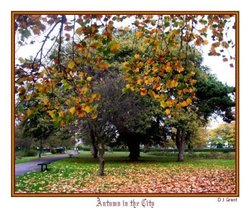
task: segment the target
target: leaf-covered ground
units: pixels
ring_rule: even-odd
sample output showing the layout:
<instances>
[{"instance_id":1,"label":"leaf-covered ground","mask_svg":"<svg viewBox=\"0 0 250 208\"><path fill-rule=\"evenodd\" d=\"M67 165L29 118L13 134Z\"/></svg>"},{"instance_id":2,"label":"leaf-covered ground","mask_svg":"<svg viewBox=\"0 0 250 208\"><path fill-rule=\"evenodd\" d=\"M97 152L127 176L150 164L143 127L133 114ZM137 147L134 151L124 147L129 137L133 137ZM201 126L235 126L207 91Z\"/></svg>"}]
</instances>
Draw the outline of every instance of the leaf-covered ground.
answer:
<instances>
[{"instance_id":1,"label":"leaf-covered ground","mask_svg":"<svg viewBox=\"0 0 250 208\"><path fill-rule=\"evenodd\" d=\"M193 161L189 160L183 163L177 163L172 158L152 156L146 156L139 162L134 163L128 162L126 157L108 157L106 165L106 175L102 177L97 175L98 167L98 162L85 155L81 158L71 158L54 163L50 165L51 169L47 172L43 172L29 173L16 178L16 193L235 193L235 172L233 160L213 160L197 159Z\"/></svg>"}]
</instances>

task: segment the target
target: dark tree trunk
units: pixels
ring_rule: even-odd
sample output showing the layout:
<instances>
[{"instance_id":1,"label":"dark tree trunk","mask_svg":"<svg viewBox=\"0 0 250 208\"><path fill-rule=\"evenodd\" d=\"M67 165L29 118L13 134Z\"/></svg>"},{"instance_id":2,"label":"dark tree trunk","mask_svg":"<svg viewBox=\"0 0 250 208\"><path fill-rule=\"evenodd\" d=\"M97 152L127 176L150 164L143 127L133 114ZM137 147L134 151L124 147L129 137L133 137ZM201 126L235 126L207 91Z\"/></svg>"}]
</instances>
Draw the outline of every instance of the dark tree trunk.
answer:
<instances>
[{"instance_id":1,"label":"dark tree trunk","mask_svg":"<svg viewBox=\"0 0 250 208\"><path fill-rule=\"evenodd\" d=\"M92 147L91 151L93 156L93 158L98 158L98 149L96 144L95 137L93 129L91 129L90 132L91 141Z\"/></svg>"},{"instance_id":2,"label":"dark tree trunk","mask_svg":"<svg viewBox=\"0 0 250 208\"><path fill-rule=\"evenodd\" d=\"M43 138L40 138L40 144L38 157L41 158L43 153Z\"/></svg>"},{"instance_id":3,"label":"dark tree trunk","mask_svg":"<svg viewBox=\"0 0 250 208\"><path fill-rule=\"evenodd\" d=\"M99 143L101 144L98 144L99 158L99 175L102 176L104 175L104 168L105 162L104 158L105 148L103 143Z\"/></svg>"},{"instance_id":4,"label":"dark tree trunk","mask_svg":"<svg viewBox=\"0 0 250 208\"><path fill-rule=\"evenodd\" d=\"M140 156L140 142L138 138L137 139L136 135L132 135L134 136L130 136L130 138L128 138L127 143L129 151L130 152L129 157L131 161L138 161L138 160Z\"/></svg>"},{"instance_id":5,"label":"dark tree trunk","mask_svg":"<svg viewBox=\"0 0 250 208\"><path fill-rule=\"evenodd\" d=\"M178 156L177 161L181 162L184 161L184 157L185 143L185 136L184 131L180 130L182 129L177 129L176 138L176 144L178 151Z\"/></svg>"},{"instance_id":6,"label":"dark tree trunk","mask_svg":"<svg viewBox=\"0 0 250 208\"><path fill-rule=\"evenodd\" d=\"M188 144L188 151L191 156L193 153L193 145L192 144Z\"/></svg>"}]
</instances>

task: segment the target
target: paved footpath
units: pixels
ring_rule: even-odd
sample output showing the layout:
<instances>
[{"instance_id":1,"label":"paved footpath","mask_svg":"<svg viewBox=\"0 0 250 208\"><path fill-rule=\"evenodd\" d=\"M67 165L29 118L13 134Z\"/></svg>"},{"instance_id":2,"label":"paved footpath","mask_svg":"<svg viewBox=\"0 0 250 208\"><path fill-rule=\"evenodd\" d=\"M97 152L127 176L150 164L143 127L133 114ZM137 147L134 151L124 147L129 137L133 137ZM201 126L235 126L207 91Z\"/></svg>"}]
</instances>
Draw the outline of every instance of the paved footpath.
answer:
<instances>
[{"instance_id":1,"label":"paved footpath","mask_svg":"<svg viewBox=\"0 0 250 208\"><path fill-rule=\"evenodd\" d=\"M31 172L40 171L42 167L38 166L38 163L45 162L53 162L66 158L70 157L69 156L68 154L64 154L60 155L51 157L44 157L28 162L17 164L15 164L15 176L19 176L24 174L28 172Z\"/></svg>"}]
</instances>

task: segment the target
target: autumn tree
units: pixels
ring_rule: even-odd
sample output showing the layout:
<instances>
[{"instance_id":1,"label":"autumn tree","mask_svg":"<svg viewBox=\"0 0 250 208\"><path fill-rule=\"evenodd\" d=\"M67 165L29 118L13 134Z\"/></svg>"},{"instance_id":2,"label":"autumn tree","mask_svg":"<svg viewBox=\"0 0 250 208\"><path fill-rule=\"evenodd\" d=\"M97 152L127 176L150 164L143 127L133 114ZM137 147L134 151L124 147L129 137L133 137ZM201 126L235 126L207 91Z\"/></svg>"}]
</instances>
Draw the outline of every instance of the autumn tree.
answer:
<instances>
[{"instance_id":1,"label":"autumn tree","mask_svg":"<svg viewBox=\"0 0 250 208\"><path fill-rule=\"evenodd\" d=\"M68 127L59 127L53 131L45 141L44 144L48 146L52 149L58 147L72 148L75 144L75 142L74 133L70 131L70 128Z\"/></svg>"},{"instance_id":2,"label":"autumn tree","mask_svg":"<svg viewBox=\"0 0 250 208\"><path fill-rule=\"evenodd\" d=\"M156 102L153 102L149 97L142 97L133 92L123 92L125 84L123 73L116 69L109 69L101 78L96 75L92 83L94 90L100 92L101 99L97 102L98 106L98 117L94 120L83 120L84 125L83 129L89 132L90 142L93 147L94 156L97 156L97 137L107 138L103 141L106 146L112 146L124 144L128 146L130 152L129 156L131 160L137 160L140 152L140 144L146 144L154 142L157 143L162 139L164 133L162 131L160 136L160 126L159 122L161 111Z\"/></svg>"},{"instance_id":3,"label":"autumn tree","mask_svg":"<svg viewBox=\"0 0 250 208\"><path fill-rule=\"evenodd\" d=\"M233 123L226 123L220 124L217 128L210 130L209 134L209 138L208 142L212 145L210 146L215 146L219 145L226 146L235 147L235 122L231 122Z\"/></svg>"},{"instance_id":4,"label":"autumn tree","mask_svg":"<svg viewBox=\"0 0 250 208\"><path fill-rule=\"evenodd\" d=\"M184 161L184 151L186 144L192 149L192 143L194 143L194 139L198 136L198 129L205 127L208 122L208 119L213 115L221 116L225 121L230 122L234 120L234 116L233 111L235 104L234 97L235 91L234 87L230 87L226 85L221 82L213 75L212 75L207 67L202 66L202 60L200 56L196 56L196 60L193 60L197 67L194 78L196 81L195 85L196 97L195 101L186 108L181 108L175 111L176 116L170 118L169 123L175 130L173 134L173 138L176 143L177 148L179 153L178 156L178 161Z\"/></svg>"},{"instance_id":5,"label":"autumn tree","mask_svg":"<svg viewBox=\"0 0 250 208\"><path fill-rule=\"evenodd\" d=\"M25 137L23 133L24 133L23 130L23 125L19 124L17 124L15 128L15 146L16 150L22 150L31 149L34 143L34 139L33 138Z\"/></svg>"}]
</instances>

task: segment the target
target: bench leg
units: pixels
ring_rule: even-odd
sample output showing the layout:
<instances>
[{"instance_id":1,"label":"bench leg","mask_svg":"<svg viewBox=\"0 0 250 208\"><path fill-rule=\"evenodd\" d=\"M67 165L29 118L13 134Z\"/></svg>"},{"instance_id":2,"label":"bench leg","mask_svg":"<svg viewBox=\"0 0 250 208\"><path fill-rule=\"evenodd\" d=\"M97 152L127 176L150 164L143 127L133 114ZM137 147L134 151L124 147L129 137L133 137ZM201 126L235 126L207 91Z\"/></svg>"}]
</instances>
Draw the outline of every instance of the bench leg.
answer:
<instances>
[{"instance_id":1,"label":"bench leg","mask_svg":"<svg viewBox=\"0 0 250 208\"><path fill-rule=\"evenodd\" d=\"M45 164L41 165L41 172L46 171L44 170L48 170L47 165L48 164ZM45 167L44 168L44 166L45 166Z\"/></svg>"}]
</instances>

